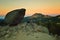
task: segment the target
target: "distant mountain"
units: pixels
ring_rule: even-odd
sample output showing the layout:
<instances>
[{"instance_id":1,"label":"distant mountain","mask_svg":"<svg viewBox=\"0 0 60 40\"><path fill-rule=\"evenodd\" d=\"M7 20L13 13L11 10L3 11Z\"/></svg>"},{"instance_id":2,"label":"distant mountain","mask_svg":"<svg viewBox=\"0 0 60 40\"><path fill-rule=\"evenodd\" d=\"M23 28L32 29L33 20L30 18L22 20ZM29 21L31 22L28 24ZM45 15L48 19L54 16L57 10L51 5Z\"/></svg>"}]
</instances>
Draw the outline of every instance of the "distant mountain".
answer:
<instances>
[{"instance_id":1,"label":"distant mountain","mask_svg":"<svg viewBox=\"0 0 60 40\"><path fill-rule=\"evenodd\" d=\"M26 23L27 21L36 23L40 25L43 25L41 24L45 25L49 23L60 23L60 15L54 16L44 15L40 13L37 13L33 14L33 15L29 17L25 17L24 21L25 20Z\"/></svg>"},{"instance_id":2,"label":"distant mountain","mask_svg":"<svg viewBox=\"0 0 60 40\"><path fill-rule=\"evenodd\" d=\"M60 15L58 15L50 18L51 22L56 22L54 23L60 22Z\"/></svg>"},{"instance_id":3,"label":"distant mountain","mask_svg":"<svg viewBox=\"0 0 60 40\"><path fill-rule=\"evenodd\" d=\"M47 23L50 17L51 16L44 15L40 13L35 13L34 15L27 17L26 16L23 20L24 22L28 22L39 23Z\"/></svg>"},{"instance_id":4,"label":"distant mountain","mask_svg":"<svg viewBox=\"0 0 60 40\"><path fill-rule=\"evenodd\" d=\"M4 20L4 16L0 16L0 23Z\"/></svg>"},{"instance_id":5,"label":"distant mountain","mask_svg":"<svg viewBox=\"0 0 60 40\"><path fill-rule=\"evenodd\" d=\"M4 16L0 16L0 19L4 19Z\"/></svg>"},{"instance_id":6,"label":"distant mountain","mask_svg":"<svg viewBox=\"0 0 60 40\"><path fill-rule=\"evenodd\" d=\"M23 18L22 22L26 22L30 21L30 16L26 17L24 17L24 20Z\"/></svg>"}]
</instances>

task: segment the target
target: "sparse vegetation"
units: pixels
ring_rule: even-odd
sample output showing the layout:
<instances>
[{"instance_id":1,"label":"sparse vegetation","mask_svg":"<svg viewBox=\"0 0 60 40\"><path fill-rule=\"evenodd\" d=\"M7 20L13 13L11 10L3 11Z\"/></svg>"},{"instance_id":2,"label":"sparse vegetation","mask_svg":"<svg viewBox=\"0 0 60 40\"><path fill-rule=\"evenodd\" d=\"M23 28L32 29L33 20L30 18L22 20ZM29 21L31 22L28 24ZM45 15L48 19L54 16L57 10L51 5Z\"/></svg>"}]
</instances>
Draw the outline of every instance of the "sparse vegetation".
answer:
<instances>
[{"instance_id":1,"label":"sparse vegetation","mask_svg":"<svg viewBox=\"0 0 60 40\"><path fill-rule=\"evenodd\" d=\"M26 17L23 19L21 23L16 26L11 26L11 27L7 25L8 26L0 26L0 40L38 40L36 39L41 40L59 40L60 38L57 39L55 39L55 37L51 36L54 35L58 34L57 35L60 36L60 20L59 22L60 19L59 18L60 16L51 17L49 16L50 17L40 14L41 15L37 14L39 15L35 14L29 17ZM52 33L52 34L53 35L49 35L50 34ZM36 15L37 15L37 16L36 17ZM57 38L57 36L56 37Z\"/></svg>"}]
</instances>

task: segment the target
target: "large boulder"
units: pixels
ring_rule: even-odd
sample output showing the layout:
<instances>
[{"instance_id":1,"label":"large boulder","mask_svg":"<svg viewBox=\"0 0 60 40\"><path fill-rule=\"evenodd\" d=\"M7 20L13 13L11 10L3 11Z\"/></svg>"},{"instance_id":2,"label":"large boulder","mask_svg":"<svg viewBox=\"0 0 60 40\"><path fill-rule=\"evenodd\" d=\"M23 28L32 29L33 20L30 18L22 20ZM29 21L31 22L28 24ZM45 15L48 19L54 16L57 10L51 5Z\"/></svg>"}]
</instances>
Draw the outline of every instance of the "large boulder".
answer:
<instances>
[{"instance_id":1,"label":"large boulder","mask_svg":"<svg viewBox=\"0 0 60 40\"><path fill-rule=\"evenodd\" d=\"M5 17L4 22L3 20L4 24L11 26L14 26L20 23L24 17L26 9L22 8L23 9L18 9L8 12L6 16Z\"/></svg>"}]
</instances>

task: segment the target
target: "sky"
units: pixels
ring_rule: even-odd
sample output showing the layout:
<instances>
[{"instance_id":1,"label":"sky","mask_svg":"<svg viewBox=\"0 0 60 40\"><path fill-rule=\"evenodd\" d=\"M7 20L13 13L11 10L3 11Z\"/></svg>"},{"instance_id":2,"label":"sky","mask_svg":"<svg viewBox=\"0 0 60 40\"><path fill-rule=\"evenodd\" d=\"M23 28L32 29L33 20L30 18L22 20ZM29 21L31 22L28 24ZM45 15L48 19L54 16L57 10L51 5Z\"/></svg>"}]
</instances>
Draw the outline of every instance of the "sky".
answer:
<instances>
[{"instance_id":1,"label":"sky","mask_svg":"<svg viewBox=\"0 0 60 40\"><path fill-rule=\"evenodd\" d=\"M26 10L26 16L29 16L34 14L35 13L41 13L47 15L60 15L60 0L0 0L0 16L4 16L10 11L16 9L25 8Z\"/></svg>"}]
</instances>

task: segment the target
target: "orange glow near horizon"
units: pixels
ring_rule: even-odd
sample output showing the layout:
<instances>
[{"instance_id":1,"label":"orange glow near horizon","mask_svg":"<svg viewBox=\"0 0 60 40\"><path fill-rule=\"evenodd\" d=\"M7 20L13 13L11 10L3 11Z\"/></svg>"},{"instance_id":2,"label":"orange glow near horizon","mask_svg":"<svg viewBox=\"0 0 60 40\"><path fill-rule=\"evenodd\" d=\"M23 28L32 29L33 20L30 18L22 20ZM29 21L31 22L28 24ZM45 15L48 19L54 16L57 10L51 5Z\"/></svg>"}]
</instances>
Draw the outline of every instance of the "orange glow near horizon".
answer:
<instances>
[{"instance_id":1,"label":"orange glow near horizon","mask_svg":"<svg viewBox=\"0 0 60 40\"><path fill-rule=\"evenodd\" d=\"M33 15L35 13L41 13L47 15L48 15L52 14L50 15L54 14L52 15L56 14L60 15L60 0L0 0L0 16L4 16L9 12L13 10L22 8L26 8L26 16Z\"/></svg>"},{"instance_id":2,"label":"orange glow near horizon","mask_svg":"<svg viewBox=\"0 0 60 40\"><path fill-rule=\"evenodd\" d=\"M55 9L49 8L51 9L27 9L26 11L26 15L33 15L35 13L41 13L46 15L53 14L59 14L60 16L60 9ZM10 11L15 10L13 9L2 9L4 10L0 10L0 15L5 15Z\"/></svg>"}]
</instances>

